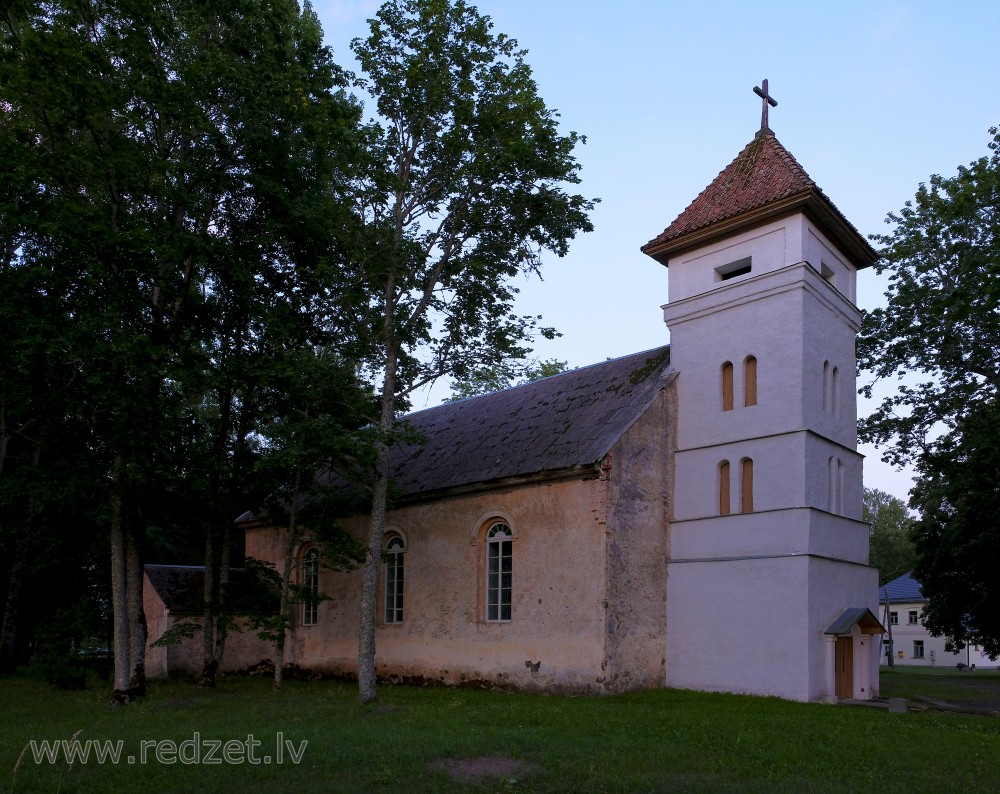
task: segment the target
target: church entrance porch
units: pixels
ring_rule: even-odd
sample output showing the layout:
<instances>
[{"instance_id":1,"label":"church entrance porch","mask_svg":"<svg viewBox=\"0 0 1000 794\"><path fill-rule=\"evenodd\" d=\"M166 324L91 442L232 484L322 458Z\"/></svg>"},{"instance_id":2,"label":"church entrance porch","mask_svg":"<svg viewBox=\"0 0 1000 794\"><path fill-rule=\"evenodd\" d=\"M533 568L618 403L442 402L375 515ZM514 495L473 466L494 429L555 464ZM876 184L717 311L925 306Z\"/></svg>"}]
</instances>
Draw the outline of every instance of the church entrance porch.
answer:
<instances>
[{"instance_id":1,"label":"church entrance porch","mask_svg":"<svg viewBox=\"0 0 1000 794\"><path fill-rule=\"evenodd\" d=\"M877 681L872 681L873 653L878 654L880 644L876 636L886 632L869 608L859 607L846 609L841 615L825 632L829 649L830 672L828 680L836 700L870 700L877 689Z\"/></svg>"}]
</instances>

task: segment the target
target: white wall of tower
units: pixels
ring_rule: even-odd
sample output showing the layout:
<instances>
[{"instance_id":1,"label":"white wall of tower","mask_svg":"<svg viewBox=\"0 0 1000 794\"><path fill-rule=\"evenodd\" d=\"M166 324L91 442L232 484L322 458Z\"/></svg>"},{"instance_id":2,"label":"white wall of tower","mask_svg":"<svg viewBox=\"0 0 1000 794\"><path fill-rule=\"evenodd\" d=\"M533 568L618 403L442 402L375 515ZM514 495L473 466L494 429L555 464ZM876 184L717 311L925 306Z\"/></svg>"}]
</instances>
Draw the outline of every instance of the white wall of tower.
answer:
<instances>
[{"instance_id":1,"label":"white wall of tower","mask_svg":"<svg viewBox=\"0 0 1000 794\"><path fill-rule=\"evenodd\" d=\"M774 694L801 700L832 698L832 643L822 633L848 605L876 607L875 572L868 567L868 527L862 523L862 457L856 451L855 337L861 321L855 305L856 269L811 220L800 212L671 258L668 269L669 303L662 308L671 336L671 368L677 372L677 446L667 590L667 683L677 686ZM877 691L877 652L868 657L858 651L855 690ZM752 461L752 506L744 502L745 460ZM755 389L748 389L746 361L755 359ZM731 407L727 406L725 364L732 365ZM868 640L859 636L855 648L867 650Z\"/></svg>"}]
</instances>

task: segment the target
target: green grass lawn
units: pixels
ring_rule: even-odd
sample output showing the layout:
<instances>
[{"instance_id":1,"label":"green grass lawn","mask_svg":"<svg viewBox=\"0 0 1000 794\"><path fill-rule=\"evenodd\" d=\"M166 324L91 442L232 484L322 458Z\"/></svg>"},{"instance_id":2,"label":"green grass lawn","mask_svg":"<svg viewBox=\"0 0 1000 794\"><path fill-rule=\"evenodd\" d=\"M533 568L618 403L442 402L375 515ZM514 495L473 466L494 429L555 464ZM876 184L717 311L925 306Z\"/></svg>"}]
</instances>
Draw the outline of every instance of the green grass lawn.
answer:
<instances>
[{"instance_id":1,"label":"green grass lawn","mask_svg":"<svg viewBox=\"0 0 1000 794\"><path fill-rule=\"evenodd\" d=\"M0 680L0 792L152 792L505 791L733 791L786 792L903 790L937 792L994 790L1000 780L1000 719L937 713L892 714L875 708L800 704L773 699L665 690L602 698L546 696L435 688L382 687L378 706L361 707L354 686L329 682L290 682L276 695L265 680L227 677L215 691L184 682L154 682L145 701L123 709L108 706L108 692L98 687L78 692L57 691L34 677L16 676ZM251 751L258 761L271 754L271 763L248 764L245 749L238 754L244 763L182 764L166 744L158 761L149 747L145 764L139 763L140 742L168 740L192 750L197 732L204 755L206 740L245 741L249 733L262 743ZM78 740L122 740L122 760L117 764L35 762L28 741L70 739L78 732ZM461 786L434 765L437 760L499 756L530 762L533 772ZM277 764L274 743L279 731L296 751L306 742L300 762Z\"/></svg>"},{"instance_id":2,"label":"green grass lawn","mask_svg":"<svg viewBox=\"0 0 1000 794\"><path fill-rule=\"evenodd\" d=\"M994 704L994 708L1000 712L1000 670L993 669L959 672L953 667L914 667L898 666L891 670L883 666L881 674L881 695L885 697L902 697L911 699L921 697L951 702L957 704Z\"/></svg>"}]
</instances>

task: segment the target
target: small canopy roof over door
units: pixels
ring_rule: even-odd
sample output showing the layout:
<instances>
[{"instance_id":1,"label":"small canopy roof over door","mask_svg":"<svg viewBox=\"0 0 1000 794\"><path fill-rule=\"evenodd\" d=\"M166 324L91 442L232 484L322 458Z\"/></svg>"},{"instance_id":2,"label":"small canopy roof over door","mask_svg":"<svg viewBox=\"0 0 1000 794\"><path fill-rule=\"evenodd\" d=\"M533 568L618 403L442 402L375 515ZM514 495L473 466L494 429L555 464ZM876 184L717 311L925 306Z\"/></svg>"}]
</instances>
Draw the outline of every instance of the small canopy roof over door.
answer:
<instances>
[{"instance_id":1,"label":"small canopy roof over door","mask_svg":"<svg viewBox=\"0 0 1000 794\"><path fill-rule=\"evenodd\" d=\"M887 632L876 616L866 607L847 608L824 632L828 635L847 635L851 633L853 628L857 626L862 634L882 634Z\"/></svg>"}]
</instances>

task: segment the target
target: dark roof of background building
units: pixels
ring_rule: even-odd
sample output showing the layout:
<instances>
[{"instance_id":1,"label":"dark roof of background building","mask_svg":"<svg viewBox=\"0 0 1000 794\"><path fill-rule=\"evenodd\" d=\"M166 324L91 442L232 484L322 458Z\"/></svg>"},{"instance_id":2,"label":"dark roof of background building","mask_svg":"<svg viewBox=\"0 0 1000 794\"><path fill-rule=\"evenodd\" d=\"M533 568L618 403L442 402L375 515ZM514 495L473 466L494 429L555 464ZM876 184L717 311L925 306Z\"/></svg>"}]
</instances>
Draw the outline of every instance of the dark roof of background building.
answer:
<instances>
[{"instance_id":1,"label":"dark roof of background building","mask_svg":"<svg viewBox=\"0 0 1000 794\"><path fill-rule=\"evenodd\" d=\"M158 565L145 565L144 570L157 594L169 611L177 613L197 613L203 610L204 566Z\"/></svg>"},{"instance_id":2,"label":"dark roof of background building","mask_svg":"<svg viewBox=\"0 0 1000 794\"><path fill-rule=\"evenodd\" d=\"M169 611L176 614L201 614L204 609L204 566L146 564L144 570L154 590ZM227 596L229 603L236 608L245 607L255 600L255 592L259 584L253 571L247 568L230 568Z\"/></svg>"},{"instance_id":3,"label":"dark roof of background building","mask_svg":"<svg viewBox=\"0 0 1000 794\"><path fill-rule=\"evenodd\" d=\"M808 175L804 169L771 132L755 137L739 154L662 233L645 244L641 250L665 264L666 255L696 244L703 244L705 235L715 232L730 233L744 226L758 224L801 207L814 215L821 223L854 257L854 265L868 267L877 257L876 252Z\"/></svg>"},{"instance_id":4,"label":"dark roof of background building","mask_svg":"<svg viewBox=\"0 0 1000 794\"><path fill-rule=\"evenodd\" d=\"M912 573L908 572L881 586L879 590L879 600L884 603L887 597L889 602L920 602L928 600L922 594L920 584L912 577Z\"/></svg>"},{"instance_id":5,"label":"dark roof of background building","mask_svg":"<svg viewBox=\"0 0 1000 794\"><path fill-rule=\"evenodd\" d=\"M663 347L576 369L513 388L442 405L407 415L403 421L426 439L425 443L396 446L392 453L393 477L398 494L410 496L466 485L597 464L654 399L662 386L669 361L669 346Z\"/></svg>"}]
</instances>

